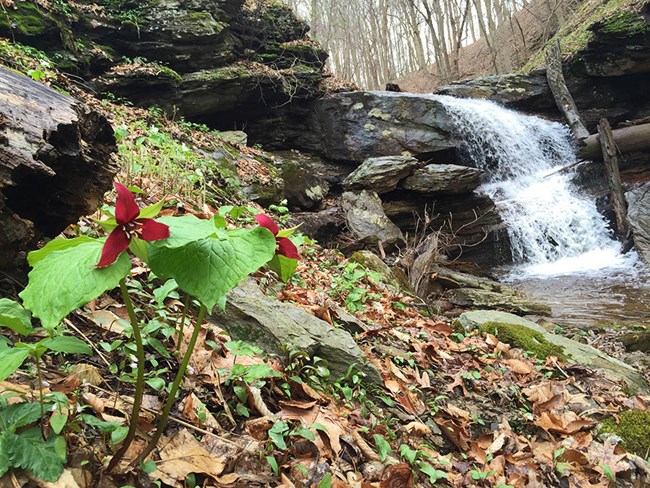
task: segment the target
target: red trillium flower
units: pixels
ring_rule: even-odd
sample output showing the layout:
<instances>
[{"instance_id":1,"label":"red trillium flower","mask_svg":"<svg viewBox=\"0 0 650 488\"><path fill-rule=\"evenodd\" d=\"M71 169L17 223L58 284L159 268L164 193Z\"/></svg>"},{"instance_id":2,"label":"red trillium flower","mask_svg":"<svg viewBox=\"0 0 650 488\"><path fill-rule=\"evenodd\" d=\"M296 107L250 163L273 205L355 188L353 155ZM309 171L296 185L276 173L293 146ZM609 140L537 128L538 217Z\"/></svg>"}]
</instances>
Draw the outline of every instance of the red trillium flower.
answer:
<instances>
[{"instance_id":1,"label":"red trillium flower","mask_svg":"<svg viewBox=\"0 0 650 488\"><path fill-rule=\"evenodd\" d=\"M111 232L104 245L99 263L96 267L105 267L114 263L122 252L128 248L132 239L136 238L148 241L154 241L168 238L170 234L169 227L150 218L138 218L140 211L133 194L122 184L115 181L114 185L118 195L115 210L115 219L118 225Z\"/></svg>"},{"instance_id":2,"label":"red trillium flower","mask_svg":"<svg viewBox=\"0 0 650 488\"><path fill-rule=\"evenodd\" d=\"M277 249L276 253L292 259L299 259L299 255L296 247L290 239L286 237L276 237L279 232L279 228L275 222L271 218L264 214L258 214L253 216L260 226L265 228L271 232L276 238Z\"/></svg>"}]
</instances>

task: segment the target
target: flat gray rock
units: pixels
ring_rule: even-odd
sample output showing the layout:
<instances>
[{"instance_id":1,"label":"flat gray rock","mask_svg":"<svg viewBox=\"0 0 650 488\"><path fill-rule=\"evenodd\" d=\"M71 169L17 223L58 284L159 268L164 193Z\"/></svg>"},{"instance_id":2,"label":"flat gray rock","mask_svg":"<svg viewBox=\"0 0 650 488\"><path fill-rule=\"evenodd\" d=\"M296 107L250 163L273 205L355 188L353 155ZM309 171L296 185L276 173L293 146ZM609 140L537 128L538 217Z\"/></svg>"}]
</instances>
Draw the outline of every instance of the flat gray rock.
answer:
<instances>
[{"instance_id":1,"label":"flat gray rock","mask_svg":"<svg viewBox=\"0 0 650 488\"><path fill-rule=\"evenodd\" d=\"M523 318L509 313L490 310L477 310L463 313L459 318L460 323L467 329L475 329L488 322L496 322L521 326L540 333L549 342L564 348L566 354L570 355L572 362L585 365L595 369L601 370L620 380L624 381L634 387L648 390L648 385L642 375L632 367L617 359L612 357L593 347L562 336L547 332L542 326Z\"/></svg>"},{"instance_id":2,"label":"flat gray rock","mask_svg":"<svg viewBox=\"0 0 650 488\"><path fill-rule=\"evenodd\" d=\"M352 173L346 178L343 184L345 189L364 189L373 191L379 194L388 192L394 190L402 179L410 175L422 163L413 157L407 156L386 156L375 158L368 158Z\"/></svg>"},{"instance_id":3,"label":"flat gray rock","mask_svg":"<svg viewBox=\"0 0 650 488\"><path fill-rule=\"evenodd\" d=\"M306 352L310 357L317 356L327 360L333 379L345 374L351 365L357 365L359 370L365 374L368 381L377 384L382 384L381 375L367 360L364 354L347 331L333 327L328 323L313 316L297 306L272 299L264 295L253 280L249 279L244 281L228 295L225 313L218 310L210 317L216 324L228 331L233 338L253 344L261 348L266 352L276 354L283 358L289 350L298 350Z\"/></svg>"},{"instance_id":4,"label":"flat gray rock","mask_svg":"<svg viewBox=\"0 0 650 488\"><path fill-rule=\"evenodd\" d=\"M472 193L479 185L481 176L483 172L478 169L465 166L450 164L430 164L421 169L415 170L413 174L402 181L400 187L416 192L430 194L434 193L457 194Z\"/></svg>"}]
</instances>

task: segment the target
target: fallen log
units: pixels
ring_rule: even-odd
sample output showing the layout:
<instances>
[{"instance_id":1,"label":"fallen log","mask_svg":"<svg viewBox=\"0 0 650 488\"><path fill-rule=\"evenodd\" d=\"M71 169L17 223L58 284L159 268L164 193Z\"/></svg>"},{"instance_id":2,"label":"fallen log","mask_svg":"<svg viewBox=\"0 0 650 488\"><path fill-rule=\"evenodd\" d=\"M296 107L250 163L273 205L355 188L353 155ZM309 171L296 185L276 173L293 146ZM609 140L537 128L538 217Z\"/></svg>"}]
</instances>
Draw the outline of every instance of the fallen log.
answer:
<instances>
[{"instance_id":1,"label":"fallen log","mask_svg":"<svg viewBox=\"0 0 650 488\"><path fill-rule=\"evenodd\" d=\"M612 130L612 134L613 140L617 147L619 152L623 154L633 152L650 150L650 124L639 125ZM579 157L583 159L596 160L602 160L602 155L599 134L592 134L582 141L584 145L578 148Z\"/></svg>"},{"instance_id":2,"label":"fallen log","mask_svg":"<svg viewBox=\"0 0 650 488\"><path fill-rule=\"evenodd\" d=\"M112 180L118 169L114 157L116 146L112 127L103 115L71 97L63 94L16 72L0 68L0 269L12 268L24 260L24 252L29 250L44 236L55 236L81 216L92 213L101 202L104 192L111 188Z\"/></svg>"}]
</instances>

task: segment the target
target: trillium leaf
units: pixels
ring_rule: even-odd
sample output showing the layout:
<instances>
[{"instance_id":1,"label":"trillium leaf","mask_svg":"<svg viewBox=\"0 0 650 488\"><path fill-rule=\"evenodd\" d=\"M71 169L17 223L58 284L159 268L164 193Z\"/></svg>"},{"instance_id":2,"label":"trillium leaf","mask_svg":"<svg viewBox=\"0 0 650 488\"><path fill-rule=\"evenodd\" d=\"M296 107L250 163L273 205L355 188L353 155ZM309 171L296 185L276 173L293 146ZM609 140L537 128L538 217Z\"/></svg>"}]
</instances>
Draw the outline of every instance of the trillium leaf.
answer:
<instances>
[{"instance_id":1,"label":"trillium leaf","mask_svg":"<svg viewBox=\"0 0 650 488\"><path fill-rule=\"evenodd\" d=\"M23 348L9 348L11 349L6 349L0 352L0 381L2 381L18 369L29 355L30 350Z\"/></svg>"},{"instance_id":2,"label":"trillium leaf","mask_svg":"<svg viewBox=\"0 0 650 488\"><path fill-rule=\"evenodd\" d=\"M161 200L155 204L144 208L140 212L137 218L153 218L160 213L164 205L165 201Z\"/></svg>"},{"instance_id":3,"label":"trillium leaf","mask_svg":"<svg viewBox=\"0 0 650 488\"><path fill-rule=\"evenodd\" d=\"M15 301L5 298L0 298L0 326L4 326L22 335L28 335L32 332L31 317L28 311L24 309L24 307Z\"/></svg>"},{"instance_id":4,"label":"trillium leaf","mask_svg":"<svg viewBox=\"0 0 650 488\"><path fill-rule=\"evenodd\" d=\"M55 327L66 315L100 295L105 291L115 288L121 279L127 275L132 267L128 253L122 253L112 265L100 269L95 266L99 260L103 243L97 240L81 243L74 247L50 253L47 257L37 262L29 274L29 282L26 288L20 293L24 306L40 319L44 327L49 328Z\"/></svg>"},{"instance_id":5,"label":"trillium leaf","mask_svg":"<svg viewBox=\"0 0 650 488\"><path fill-rule=\"evenodd\" d=\"M170 236L164 240L151 242L151 247L156 248L162 247L175 248L184 246L192 242L210 237L217 232L214 222L210 220L202 220L193 215L183 215L185 216L175 217L171 216L158 218L156 221L169 226Z\"/></svg>"},{"instance_id":6,"label":"trillium leaf","mask_svg":"<svg viewBox=\"0 0 650 488\"><path fill-rule=\"evenodd\" d=\"M248 275L256 271L273 257L275 250L275 239L267 230L258 227L250 229L236 230L225 233L225 239L212 236L191 242L181 247L153 247L150 251L150 267L156 275L166 279L173 278L182 290L198 299L211 311L216 304L224 307L226 294Z\"/></svg>"},{"instance_id":7,"label":"trillium leaf","mask_svg":"<svg viewBox=\"0 0 650 488\"><path fill-rule=\"evenodd\" d=\"M283 282L287 282L291 277L294 273L297 267L298 260L293 258L289 258L280 254L276 254L273 258L268 264L269 268L276 272L280 278Z\"/></svg>"},{"instance_id":8,"label":"trillium leaf","mask_svg":"<svg viewBox=\"0 0 650 488\"><path fill-rule=\"evenodd\" d=\"M30 266L34 267L36 263L43 259L53 252L68 249L84 243L93 242L101 242L87 236L82 236L70 239L55 239L50 241L42 248L29 253L27 259Z\"/></svg>"},{"instance_id":9,"label":"trillium leaf","mask_svg":"<svg viewBox=\"0 0 650 488\"><path fill-rule=\"evenodd\" d=\"M45 340L42 344L50 350L60 353L69 354L83 354L90 355L92 354L92 350L90 346L78 338L70 336L61 336Z\"/></svg>"}]
</instances>

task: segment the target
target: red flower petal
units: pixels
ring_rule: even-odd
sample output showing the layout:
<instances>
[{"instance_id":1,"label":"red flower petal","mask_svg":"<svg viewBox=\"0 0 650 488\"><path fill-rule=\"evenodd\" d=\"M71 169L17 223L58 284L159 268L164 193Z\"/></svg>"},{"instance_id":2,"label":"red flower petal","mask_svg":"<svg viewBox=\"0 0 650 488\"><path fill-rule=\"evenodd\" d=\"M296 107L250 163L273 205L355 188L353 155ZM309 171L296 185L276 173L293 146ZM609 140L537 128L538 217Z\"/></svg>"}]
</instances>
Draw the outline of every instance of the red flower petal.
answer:
<instances>
[{"instance_id":1,"label":"red flower petal","mask_svg":"<svg viewBox=\"0 0 650 488\"><path fill-rule=\"evenodd\" d=\"M108 266L114 263L118 257L129 245L130 239L124 231L122 227L118 225L110 234L103 247L101 257L99 263L95 266L100 268Z\"/></svg>"},{"instance_id":2,"label":"red flower petal","mask_svg":"<svg viewBox=\"0 0 650 488\"><path fill-rule=\"evenodd\" d=\"M254 217L258 224L263 227L269 230L274 236L278 234L279 228L275 222L271 218L264 214L258 214L254 216Z\"/></svg>"},{"instance_id":3,"label":"red flower petal","mask_svg":"<svg viewBox=\"0 0 650 488\"><path fill-rule=\"evenodd\" d=\"M277 239L278 249L277 253L289 258L295 259L299 259L299 254L297 248L290 239L283 237Z\"/></svg>"},{"instance_id":4,"label":"red flower petal","mask_svg":"<svg viewBox=\"0 0 650 488\"><path fill-rule=\"evenodd\" d=\"M152 219L139 219L136 221L140 224L139 228L141 232L140 236L142 240L148 241L152 241L164 239L168 238L170 234L169 227L165 224L156 221Z\"/></svg>"},{"instance_id":5,"label":"red flower petal","mask_svg":"<svg viewBox=\"0 0 650 488\"><path fill-rule=\"evenodd\" d=\"M140 212L138 205L136 204L134 195L123 185L115 181L114 185L118 194L115 211L115 215L117 223L123 225L136 219Z\"/></svg>"}]
</instances>

